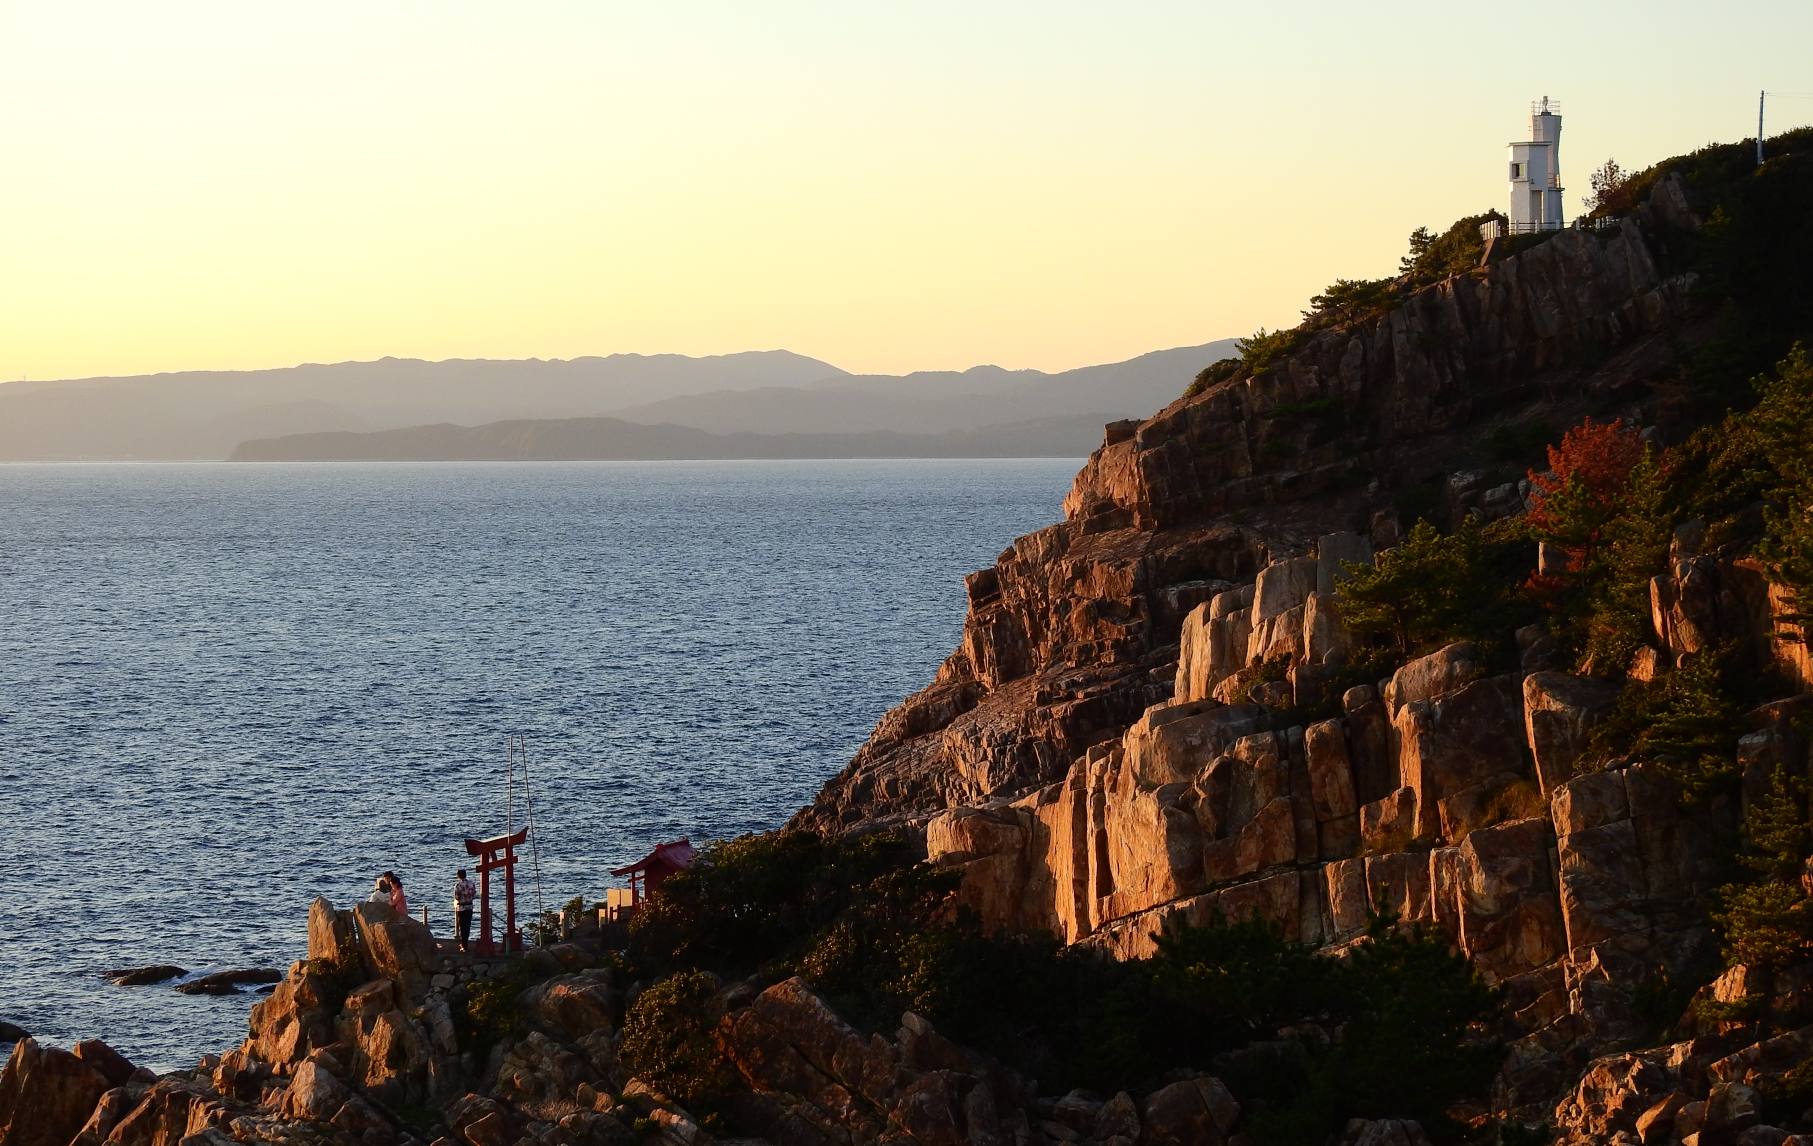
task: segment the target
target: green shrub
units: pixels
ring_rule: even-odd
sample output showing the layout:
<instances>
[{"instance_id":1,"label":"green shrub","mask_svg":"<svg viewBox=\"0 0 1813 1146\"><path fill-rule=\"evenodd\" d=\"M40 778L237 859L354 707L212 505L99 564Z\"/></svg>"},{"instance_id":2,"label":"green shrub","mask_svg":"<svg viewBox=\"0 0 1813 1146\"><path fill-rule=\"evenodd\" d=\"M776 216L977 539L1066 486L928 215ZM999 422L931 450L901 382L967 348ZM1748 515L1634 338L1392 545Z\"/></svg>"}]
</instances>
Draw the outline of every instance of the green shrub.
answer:
<instances>
[{"instance_id":1,"label":"green shrub","mask_svg":"<svg viewBox=\"0 0 1813 1146\"><path fill-rule=\"evenodd\" d=\"M1758 1089L1764 1101L1762 1113L1770 1125L1786 1127L1804 1126L1807 1121L1805 1114L1813 1105L1813 1057L1797 1064L1781 1077L1762 1082Z\"/></svg>"},{"instance_id":2,"label":"green shrub","mask_svg":"<svg viewBox=\"0 0 1813 1146\"><path fill-rule=\"evenodd\" d=\"M1302 313L1305 320L1312 328L1346 324L1382 313L1397 301L1396 280L1389 279L1361 280L1340 279L1310 300L1311 309Z\"/></svg>"},{"instance_id":3,"label":"green shrub","mask_svg":"<svg viewBox=\"0 0 1813 1146\"><path fill-rule=\"evenodd\" d=\"M1293 351L1307 338L1307 333L1299 328L1268 332L1263 327L1253 335L1237 340L1236 344L1241 353L1241 360L1248 373L1258 373Z\"/></svg>"},{"instance_id":4,"label":"green shrub","mask_svg":"<svg viewBox=\"0 0 1813 1146\"><path fill-rule=\"evenodd\" d=\"M1602 721L1591 731L1581 765L1590 769L1620 755L1640 759L1660 759L1664 770L1681 785L1684 800L1697 804L1733 787L1741 773L1735 758L1742 708L1735 699L1733 649L1686 655L1679 667L1649 682L1630 682Z\"/></svg>"},{"instance_id":5,"label":"green shrub","mask_svg":"<svg viewBox=\"0 0 1813 1146\"><path fill-rule=\"evenodd\" d=\"M899 835L883 833L852 839L829 839L810 832L785 832L713 842L702 849L692 868L669 877L632 922L630 955L641 975L683 968L710 967L737 978L784 964L805 952L817 934L848 911L899 891L894 884L876 884L882 877L912 865L910 846ZM954 877L945 875L947 893Z\"/></svg>"},{"instance_id":6,"label":"green shrub","mask_svg":"<svg viewBox=\"0 0 1813 1146\"><path fill-rule=\"evenodd\" d=\"M1459 219L1438 237L1421 226L1409 238L1409 253L1401 260L1400 273L1419 284L1469 272L1477 266L1484 251L1484 243L1479 230L1481 224L1495 219L1503 223L1506 218L1496 210Z\"/></svg>"},{"instance_id":7,"label":"green shrub","mask_svg":"<svg viewBox=\"0 0 1813 1146\"><path fill-rule=\"evenodd\" d=\"M1806 958L1809 951L1810 923L1807 900L1797 885L1775 881L1758 884L1729 884L1719 890L1722 907L1711 915L1724 933L1723 953L1729 966L1784 967Z\"/></svg>"},{"instance_id":8,"label":"green shrub","mask_svg":"<svg viewBox=\"0 0 1813 1146\"><path fill-rule=\"evenodd\" d=\"M732 1072L714 1033L722 1014L713 1006L719 982L710 975L699 971L681 971L643 990L626 1016L620 1055L638 1076L663 1094L687 1105L709 1099L722 1092Z\"/></svg>"},{"instance_id":9,"label":"green shrub","mask_svg":"<svg viewBox=\"0 0 1813 1146\"><path fill-rule=\"evenodd\" d=\"M523 1027L519 998L526 985L513 975L472 984L463 999L456 1001L452 1009L452 1019L462 1047L471 1050L481 1058L493 1046L521 1033Z\"/></svg>"},{"instance_id":10,"label":"green shrub","mask_svg":"<svg viewBox=\"0 0 1813 1146\"><path fill-rule=\"evenodd\" d=\"M1235 686L1231 694L1233 703L1242 704L1251 702L1251 693L1254 687L1287 679L1293 656L1288 652L1281 652L1266 660L1235 671Z\"/></svg>"},{"instance_id":11,"label":"green shrub","mask_svg":"<svg viewBox=\"0 0 1813 1146\"><path fill-rule=\"evenodd\" d=\"M1445 536L1427 521L1419 521L1399 545L1379 557L1375 564L1347 563L1339 586L1343 619L1356 634L1389 639L1404 658L1419 656L1461 639L1479 642L1487 659L1506 654L1512 631L1531 618L1531 608L1518 595L1518 585L1531 557L1531 546L1510 530L1486 534L1470 523Z\"/></svg>"},{"instance_id":12,"label":"green shrub","mask_svg":"<svg viewBox=\"0 0 1813 1146\"><path fill-rule=\"evenodd\" d=\"M1206 367L1197 374L1186 392L1186 396L1194 396L1203 392L1212 386L1235 376L1244 364L1240 358L1225 358L1217 361Z\"/></svg>"}]
</instances>

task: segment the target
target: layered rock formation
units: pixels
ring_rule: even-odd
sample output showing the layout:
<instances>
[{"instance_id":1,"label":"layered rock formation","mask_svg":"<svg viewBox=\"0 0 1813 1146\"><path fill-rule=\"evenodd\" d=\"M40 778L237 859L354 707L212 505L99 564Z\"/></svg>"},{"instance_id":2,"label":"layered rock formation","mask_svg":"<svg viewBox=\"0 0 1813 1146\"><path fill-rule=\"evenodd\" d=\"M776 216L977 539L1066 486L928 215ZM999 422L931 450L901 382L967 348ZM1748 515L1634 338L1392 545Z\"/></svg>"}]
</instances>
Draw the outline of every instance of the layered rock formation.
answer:
<instances>
[{"instance_id":1,"label":"layered rock formation","mask_svg":"<svg viewBox=\"0 0 1813 1146\"><path fill-rule=\"evenodd\" d=\"M991 568L972 575L964 639L929 686L883 718L869 742L793 824L828 832L896 826L923 833L929 857L964 872L960 896L992 929L1041 930L1127 958L1149 954L1166 920L1265 917L1293 938L1338 950L1362 933L1376 904L1410 924L1440 925L1509 998L1511 1053L1493 1103L1501 1114L1544 1121L1591 1060L1654 1027L1642 1000L1718 961L1706 913L1746 807L1724 801L1685 815L1675 786L1655 764L1623 762L1580 776L1574 766L1619 687L1548 670L1543 633L1519 633L1523 669L1486 676L1469 645L1453 645L1339 697L1339 716L1294 726L1279 714L1316 705L1352 643L1340 619L1340 573L1400 539L1393 495L1422 486L1450 524L1522 513L1527 486L1473 469L1484 437L1503 425L1565 425L1612 408L1642 424L1638 385L1706 334L1686 277L1657 270L1670 212L1647 211L1608 237L1568 231L1510 260L1425 290L1394 311L1347 329L1323 331L1271 368L1185 397L1143 424L1116 424L1076 480L1061 523L1016 541ZM1641 650L1630 675L1647 680L1685 654L1735 643L1807 690L1807 649L1776 621L1783 597L1742 554L1701 552L1705 529L1689 522L1651 591L1655 645ZM1805 777L1807 748L1787 716L1797 700L1751 713L1743 749L1747 793L1758 792L1777 761ZM1676 1072L1640 1093L1679 1090L1682 1104L1710 1101L1698 1075ZM1289 672L1254 674L1268 660Z\"/></svg>"},{"instance_id":2,"label":"layered rock formation","mask_svg":"<svg viewBox=\"0 0 1813 1146\"><path fill-rule=\"evenodd\" d=\"M1665 276L1657 265L1658 238L1633 218L1612 234L1565 231L1515 258L1426 289L1388 313L1348 328L1323 330L1273 367L1181 399L1143 424L1116 423L1076 479L1061 523L1019 539L991 567L968 577L969 608L963 640L928 687L885 716L866 745L793 824L820 830L923 820L943 808L975 804L1059 780L1091 747L1117 739L1149 706L1173 696L1184 619L1193 609L1270 571L1296 605L1223 599L1217 621L1247 609L1257 625L1309 604L1302 567L1286 563L1312 552L1317 538L1345 529L1380 547L1397 541L1393 494L1438 478L1444 513L1521 511L1520 490L1474 469L1481 439L1502 425L1562 424L1627 397L1708 334L1691 292L1693 275ZM1241 636L1212 628L1208 637L1242 643Z\"/></svg>"}]
</instances>

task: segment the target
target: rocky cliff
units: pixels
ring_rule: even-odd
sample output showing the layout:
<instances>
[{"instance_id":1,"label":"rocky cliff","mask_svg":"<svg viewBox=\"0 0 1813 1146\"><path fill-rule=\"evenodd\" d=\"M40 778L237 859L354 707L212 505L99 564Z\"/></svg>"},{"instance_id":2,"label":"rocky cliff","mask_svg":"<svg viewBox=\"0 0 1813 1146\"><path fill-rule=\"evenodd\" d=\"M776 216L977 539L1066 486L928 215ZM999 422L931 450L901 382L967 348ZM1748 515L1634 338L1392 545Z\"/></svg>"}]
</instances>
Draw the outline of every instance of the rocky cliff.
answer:
<instances>
[{"instance_id":1,"label":"rocky cliff","mask_svg":"<svg viewBox=\"0 0 1813 1146\"><path fill-rule=\"evenodd\" d=\"M1697 309L1691 273L1667 277L1657 266L1662 236L1633 216L1612 233L1564 232L1520 255L1421 291L1395 310L1353 327L1322 331L1272 369L1182 398L1145 423L1115 423L1075 481L1063 522L1017 540L990 568L971 575L964 639L928 687L888 714L850 764L793 823L820 830L907 820L1060 781L1091 747L1118 739L1150 706L1173 697L1185 615L1277 562L1313 553L1318 537L1348 530L1382 546L1396 541L1395 496L1439 477L1447 511L1522 507L1516 484L1482 487L1480 443L1500 427L1573 423L1584 413L1632 407L1709 328Z\"/></svg>"},{"instance_id":2,"label":"rocky cliff","mask_svg":"<svg viewBox=\"0 0 1813 1146\"><path fill-rule=\"evenodd\" d=\"M1076 479L1061 523L1019 540L971 578L964 638L931 685L894 710L794 826L845 833L892 825L923 833L929 857L963 872L961 897L992 929L1043 931L1126 958L1150 955L1166 919L1267 918L1291 937L1337 951L1361 935L1376 904L1406 924L1439 926L1506 995L1511 1052L1492 1103L1500 1116L1556 1123L1582 1140L1603 1141L1672 1095L1641 1133L1645 1143L1690 1133L1709 1117L1736 1134L1720 1085L1760 1085L1807 1056L1786 1044L1731 1057L1745 1042L1801 1021L1799 983L1720 982L1702 997L1762 999L1782 1013L1774 1027L1714 1023L1702 1039L1587 1069L1599 1055L1640 1044L1680 1016L1651 1014L1666 986L1702 981L1719 956L1708 914L1755 796L1776 768L1806 776L1807 647L1783 637L1781 592L1739 545L1702 553L1704 530L1684 526L1651 589L1650 641L1630 670L1643 680L1690 653L1734 644L1801 692L1748 714L1739 752L1746 796L1691 807L1662 765L1626 760L1577 776L1574 764L1622 685L1552 670L1540 628L1518 633L1522 667L1492 674L1470 644L1454 644L1342 694L1332 716L1292 726L1287 714L1329 703L1322 691L1351 652L1336 575L1400 541L1399 505L1416 490L1446 527L1523 514L1530 484L1487 472L1482 445L1497 430L1615 415L1649 427L1672 416L1657 384L1712 330L1690 272L1663 274L1665 248L1697 224L1678 177L1662 181L1643 210L1608 232L1567 231L1514 257L1423 290L1383 316L1317 333L1273 366L1181 399L1144 423L1116 423ZM1258 685L1241 671L1268 661L1290 664L1282 679Z\"/></svg>"},{"instance_id":3,"label":"rocky cliff","mask_svg":"<svg viewBox=\"0 0 1813 1146\"><path fill-rule=\"evenodd\" d=\"M0 1144L7 1146L229 1146L233 1143L282 1143L299 1146L589 1146L715 1146L710 1124L629 1071L619 1057L625 1003L642 985L620 990L601 944L579 939L515 957L478 958L438 949L425 927L371 903L344 912L319 899L309 913L310 960L300 961L251 1014L249 1038L239 1047L163 1077L135 1067L96 1039L67 1051L19 1041L0 1076ZM942 1036L924 1018L906 1012L892 1035L860 1033L804 981L792 977L762 989L741 981L718 985L703 1014L719 1057L716 1106L776 1146L843 1146L880 1142L959 1146L1221 1146L1240 1118L1241 1107L1218 1080L1189 1070L1145 1096L1038 1096L1036 1083ZM1357 1122L1349 1145L1422 1142L1415 1124ZM480 997L495 1001L487 1032L458 1029Z\"/></svg>"}]
</instances>

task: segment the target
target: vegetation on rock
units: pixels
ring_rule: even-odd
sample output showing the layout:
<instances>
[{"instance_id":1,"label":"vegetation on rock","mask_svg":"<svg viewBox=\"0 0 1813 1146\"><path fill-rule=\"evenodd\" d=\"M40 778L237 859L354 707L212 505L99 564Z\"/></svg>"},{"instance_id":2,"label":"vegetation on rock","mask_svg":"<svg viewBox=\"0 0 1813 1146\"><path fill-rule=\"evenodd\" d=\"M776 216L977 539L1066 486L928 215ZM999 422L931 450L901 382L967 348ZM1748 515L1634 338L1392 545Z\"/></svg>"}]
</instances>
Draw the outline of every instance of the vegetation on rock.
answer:
<instances>
[{"instance_id":1,"label":"vegetation on rock","mask_svg":"<svg viewBox=\"0 0 1813 1146\"><path fill-rule=\"evenodd\" d=\"M726 1088L731 1072L713 1032L722 1011L714 1006L719 980L703 971L689 970L675 973L645 989L626 1015L621 1052L624 1061L660 1092L689 1105L718 1096Z\"/></svg>"},{"instance_id":2,"label":"vegetation on rock","mask_svg":"<svg viewBox=\"0 0 1813 1146\"><path fill-rule=\"evenodd\" d=\"M1286 940L1275 926L1257 919L1169 929L1153 958L1117 962L1095 951L1062 948L1048 936L984 936L972 914L949 907L956 873L912 861L902 840L885 834L843 840L790 832L711 844L691 869L668 879L633 928L630 973L658 967L668 974L639 996L626 1023L623 1056L645 1078L675 1096L709 1097L722 1084L709 1042L714 972L771 982L798 973L863 1027L889 1032L909 1009L961 1044L976 1046L1055 1089L1151 1090L1179 1066L1216 1070L1240 1097L1262 1097L1272 1113L1252 1131L1260 1142L1317 1142L1356 1113L1415 1117L1434 1129L1455 1100L1483 1097L1500 1053L1480 1032L1496 1011L1498 996L1439 932L1397 929L1380 916L1370 937L1343 960Z\"/></svg>"}]
</instances>

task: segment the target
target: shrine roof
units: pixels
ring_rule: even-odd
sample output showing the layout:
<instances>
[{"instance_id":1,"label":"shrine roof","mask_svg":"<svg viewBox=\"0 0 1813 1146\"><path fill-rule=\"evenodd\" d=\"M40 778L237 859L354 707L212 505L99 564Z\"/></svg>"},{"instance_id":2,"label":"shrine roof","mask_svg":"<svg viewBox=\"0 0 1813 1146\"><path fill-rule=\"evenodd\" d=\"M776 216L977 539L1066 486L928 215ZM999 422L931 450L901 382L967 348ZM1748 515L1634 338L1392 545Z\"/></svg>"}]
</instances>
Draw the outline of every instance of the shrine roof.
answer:
<instances>
[{"instance_id":1,"label":"shrine roof","mask_svg":"<svg viewBox=\"0 0 1813 1146\"><path fill-rule=\"evenodd\" d=\"M688 837L676 841L660 844L646 857L634 863L610 872L612 876L621 876L656 868L675 870L685 869L691 865L696 853Z\"/></svg>"}]
</instances>

